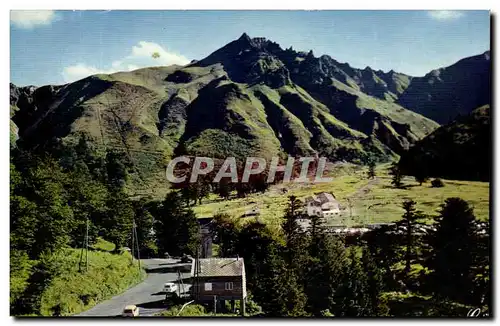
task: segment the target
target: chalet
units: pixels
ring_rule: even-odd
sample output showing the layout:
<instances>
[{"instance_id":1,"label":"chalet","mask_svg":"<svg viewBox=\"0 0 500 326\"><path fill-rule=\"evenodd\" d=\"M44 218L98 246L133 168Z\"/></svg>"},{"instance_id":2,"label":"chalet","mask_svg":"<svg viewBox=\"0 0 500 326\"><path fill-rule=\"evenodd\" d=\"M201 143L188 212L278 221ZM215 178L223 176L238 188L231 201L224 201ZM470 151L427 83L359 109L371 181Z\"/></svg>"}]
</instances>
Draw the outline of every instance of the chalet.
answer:
<instances>
[{"instance_id":1,"label":"chalet","mask_svg":"<svg viewBox=\"0 0 500 326\"><path fill-rule=\"evenodd\" d=\"M244 314L245 308L245 301L247 296L246 287L245 267L243 258L205 258L203 259L195 259L192 264L191 271L191 275L193 279L193 285L191 289L193 296L198 302L211 304L216 303L217 306L224 307L225 300L230 300L233 308L235 300L240 300L241 313Z\"/></svg>"},{"instance_id":2,"label":"chalet","mask_svg":"<svg viewBox=\"0 0 500 326\"><path fill-rule=\"evenodd\" d=\"M340 203L336 199L334 195L330 193L323 192L309 197L305 198L306 210L308 216L332 217L340 215Z\"/></svg>"}]
</instances>

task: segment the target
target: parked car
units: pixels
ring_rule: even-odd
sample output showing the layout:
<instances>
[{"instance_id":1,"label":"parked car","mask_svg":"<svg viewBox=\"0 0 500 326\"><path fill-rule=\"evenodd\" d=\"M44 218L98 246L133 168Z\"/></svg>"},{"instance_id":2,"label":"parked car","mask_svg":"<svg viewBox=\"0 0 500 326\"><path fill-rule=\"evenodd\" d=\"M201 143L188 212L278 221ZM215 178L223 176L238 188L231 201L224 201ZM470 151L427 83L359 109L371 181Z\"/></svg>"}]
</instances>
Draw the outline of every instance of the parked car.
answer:
<instances>
[{"instance_id":1,"label":"parked car","mask_svg":"<svg viewBox=\"0 0 500 326\"><path fill-rule=\"evenodd\" d=\"M164 288L163 290L166 294L177 293L178 289L178 285L174 283L170 282L168 282L164 284Z\"/></svg>"},{"instance_id":2,"label":"parked car","mask_svg":"<svg viewBox=\"0 0 500 326\"><path fill-rule=\"evenodd\" d=\"M191 263L193 261L193 257L189 255L183 255L181 259L181 263Z\"/></svg>"},{"instance_id":3,"label":"parked car","mask_svg":"<svg viewBox=\"0 0 500 326\"><path fill-rule=\"evenodd\" d=\"M122 315L124 317L135 317L139 316L139 307L138 307L134 305L127 305L124 309Z\"/></svg>"}]
</instances>

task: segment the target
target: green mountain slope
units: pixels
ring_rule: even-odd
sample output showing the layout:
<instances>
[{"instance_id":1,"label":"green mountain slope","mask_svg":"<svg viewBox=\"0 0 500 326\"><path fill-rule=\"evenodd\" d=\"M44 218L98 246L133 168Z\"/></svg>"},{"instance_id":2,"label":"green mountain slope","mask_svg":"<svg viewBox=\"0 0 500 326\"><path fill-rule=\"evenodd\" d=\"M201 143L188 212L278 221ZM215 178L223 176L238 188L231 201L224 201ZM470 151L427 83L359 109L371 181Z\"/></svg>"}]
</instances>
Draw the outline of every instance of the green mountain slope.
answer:
<instances>
[{"instance_id":1,"label":"green mountain slope","mask_svg":"<svg viewBox=\"0 0 500 326\"><path fill-rule=\"evenodd\" d=\"M423 115L441 124L449 123L459 115L466 115L476 108L482 106L491 102L491 69L490 52L488 51L480 55L465 58L448 67L433 70L423 77L413 78L409 86L396 102L413 111Z\"/></svg>"},{"instance_id":2,"label":"green mountain slope","mask_svg":"<svg viewBox=\"0 0 500 326\"><path fill-rule=\"evenodd\" d=\"M450 124L440 127L431 134L415 144L409 151L401 156L400 164L404 172L409 175L414 175L420 171L424 171L428 176L450 179L490 181L491 153L491 137L492 133L490 119L490 108L488 104L473 111L468 115L460 117Z\"/></svg>"},{"instance_id":3,"label":"green mountain slope","mask_svg":"<svg viewBox=\"0 0 500 326\"><path fill-rule=\"evenodd\" d=\"M278 44L262 38L250 38L246 34L203 59L186 66L154 67L106 75L95 75L67 85L19 88L11 84L11 99L12 121L19 128L17 145L49 151L54 145L75 142L83 134L90 138L98 148L122 150L132 164L130 192L141 194L166 188L164 170L166 163L174 155L185 153L224 158L228 156L244 157L250 155L268 157L278 155L324 155L331 161L365 162L371 158L381 161L389 160L438 127L436 123L393 102L407 87L410 77L392 72L364 72L339 63L327 56L316 58L311 54L281 49Z\"/></svg>"}]
</instances>

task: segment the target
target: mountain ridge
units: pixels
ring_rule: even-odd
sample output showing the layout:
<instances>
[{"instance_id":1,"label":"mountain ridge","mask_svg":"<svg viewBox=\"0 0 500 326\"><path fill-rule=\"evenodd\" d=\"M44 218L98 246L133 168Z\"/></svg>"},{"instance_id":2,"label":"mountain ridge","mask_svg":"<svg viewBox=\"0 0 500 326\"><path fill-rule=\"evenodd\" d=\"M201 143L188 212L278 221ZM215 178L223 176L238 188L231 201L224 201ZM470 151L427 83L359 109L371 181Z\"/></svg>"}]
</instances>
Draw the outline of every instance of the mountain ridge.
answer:
<instances>
[{"instance_id":1,"label":"mountain ridge","mask_svg":"<svg viewBox=\"0 0 500 326\"><path fill-rule=\"evenodd\" d=\"M320 155L334 161L366 162L370 160L383 161L391 160L437 128L437 123L398 104L397 100L410 84L411 77L391 71L386 73L368 68L360 70L341 63L326 55L315 57L313 52L298 52L291 49L283 49L276 43L264 38L251 38L244 33L240 38L229 43L202 59L183 66L151 67L128 72L94 75L67 85L18 88L11 83L11 120L19 130L15 136L18 146L48 148L54 143L73 143L83 135L96 146L123 150L136 168L131 190L138 191L139 184L159 185L164 179L162 169L171 157L178 154L245 157L249 155L272 156L287 156Z\"/></svg>"},{"instance_id":2,"label":"mountain ridge","mask_svg":"<svg viewBox=\"0 0 500 326\"><path fill-rule=\"evenodd\" d=\"M454 120L457 116L467 114L478 107L491 103L491 70L490 51L488 50L481 54L461 59L449 66L433 70L422 77L417 77L413 78L411 84L397 101L401 105L413 111L424 115L441 124L445 124Z\"/></svg>"},{"instance_id":3,"label":"mountain ridge","mask_svg":"<svg viewBox=\"0 0 500 326\"><path fill-rule=\"evenodd\" d=\"M463 116L458 117L452 122L442 126L426 137L420 140L407 152L402 154L399 164L404 174L412 175L421 174L427 176L458 180L489 181L491 176L491 111L489 105L484 105Z\"/></svg>"}]
</instances>

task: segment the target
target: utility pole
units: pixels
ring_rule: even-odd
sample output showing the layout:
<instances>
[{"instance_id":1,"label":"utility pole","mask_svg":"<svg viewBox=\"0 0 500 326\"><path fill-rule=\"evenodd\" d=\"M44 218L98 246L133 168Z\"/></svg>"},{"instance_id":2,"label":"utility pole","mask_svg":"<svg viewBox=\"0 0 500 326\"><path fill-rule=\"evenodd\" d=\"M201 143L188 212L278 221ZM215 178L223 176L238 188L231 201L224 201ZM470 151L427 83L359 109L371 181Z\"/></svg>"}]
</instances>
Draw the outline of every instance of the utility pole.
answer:
<instances>
[{"instance_id":1,"label":"utility pole","mask_svg":"<svg viewBox=\"0 0 500 326\"><path fill-rule=\"evenodd\" d=\"M89 237L88 232L89 234L89 219L87 215L86 224L86 242L86 271L88 271L89 264L88 257L88 251Z\"/></svg>"},{"instance_id":2,"label":"utility pole","mask_svg":"<svg viewBox=\"0 0 500 326\"><path fill-rule=\"evenodd\" d=\"M135 243L134 234L135 236L134 228L135 224L133 219L132 232L131 246L132 262L131 262L133 265L134 257L134 251Z\"/></svg>"},{"instance_id":3,"label":"utility pole","mask_svg":"<svg viewBox=\"0 0 500 326\"><path fill-rule=\"evenodd\" d=\"M200 270L199 263L199 246L197 246L196 249L196 255L194 265L195 288L195 299L198 300L199 300L200 289L199 274L199 268Z\"/></svg>"},{"instance_id":4,"label":"utility pole","mask_svg":"<svg viewBox=\"0 0 500 326\"><path fill-rule=\"evenodd\" d=\"M85 249L86 253L86 259L85 257L86 263L86 271L88 271L88 242L89 242L88 238L89 220L87 215L86 224L86 229L81 251L79 263L79 272L83 271L82 270L81 267L83 259L83 252Z\"/></svg>"},{"instance_id":5,"label":"utility pole","mask_svg":"<svg viewBox=\"0 0 500 326\"><path fill-rule=\"evenodd\" d=\"M181 273L179 269L177 270L178 280L179 281L177 281L179 285L178 288L178 295L180 299L181 297L181 283L182 285L182 292L183 294L184 290L182 282Z\"/></svg>"},{"instance_id":6,"label":"utility pole","mask_svg":"<svg viewBox=\"0 0 500 326\"><path fill-rule=\"evenodd\" d=\"M133 231L135 236L135 240L137 248L137 257L139 270L141 268L140 255L140 249L138 241L137 231L137 227L135 223L135 218L133 221Z\"/></svg>"},{"instance_id":7,"label":"utility pole","mask_svg":"<svg viewBox=\"0 0 500 326\"><path fill-rule=\"evenodd\" d=\"M83 254L85 247L86 241L86 237L85 235L82 243L82 246L80 255L79 264L79 272L83 271L82 270L81 268L83 259Z\"/></svg>"}]
</instances>

